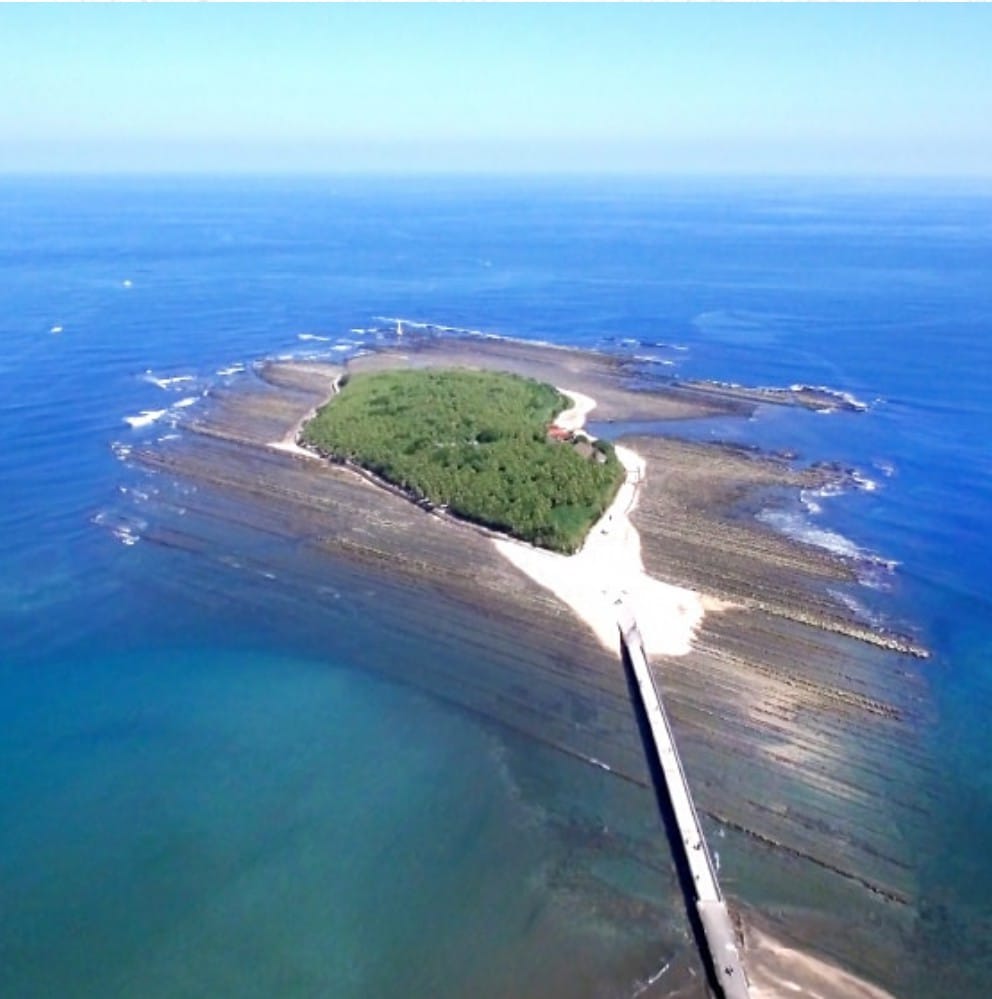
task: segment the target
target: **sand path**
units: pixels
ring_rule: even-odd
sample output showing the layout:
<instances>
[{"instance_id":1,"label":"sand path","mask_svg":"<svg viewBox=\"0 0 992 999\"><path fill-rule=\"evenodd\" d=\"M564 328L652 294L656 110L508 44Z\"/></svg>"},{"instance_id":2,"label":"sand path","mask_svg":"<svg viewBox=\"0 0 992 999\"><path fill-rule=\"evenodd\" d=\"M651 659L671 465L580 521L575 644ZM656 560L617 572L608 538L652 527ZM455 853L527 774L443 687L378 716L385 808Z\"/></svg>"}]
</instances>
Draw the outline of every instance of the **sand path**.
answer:
<instances>
[{"instance_id":1,"label":"sand path","mask_svg":"<svg viewBox=\"0 0 992 999\"><path fill-rule=\"evenodd\" d=\"M639 535L628 517L636 505L639 487L646 471L645 461L633 450L618 445L616 453L627 475L611 506L591 530L580 552L567 556L508 539L493 541L498 551L514 565L567 604L609 650L616 651L619 639L615 603L620 596L636 617L648 654L683 655L690 651L692 639L704 616L703 598L697 592L661 582L646 573L641 559ZM558 389L574 403L555 420L556 425L572 431L582 428L596 401L580 393Z\"/></svg>"},{"instance_id":2,"label":"sand path","mask_svg":"<svg viewBox=\"0 0 992 999\"><path fill-rule=\"evenodd\" d=\"M326 398L300 418L281 440L268 443L269 448L297 455L308 459L323 460L313 452L301 446L299 441L304 425L316 416L318 410L333 398L340 389L341 376L339 375L331 381Z\"/></svg>"},{"instance_id":3,"label":"sand path","mask_svg":"<svg viewBox=\"0 0 992 999\"><path fill-rule=\"evenodd\" d=\"M561 413L555 418L553 425L565 430L574 431L581 429L584 425L587 415L596 407L596 401L590 396L574 391L559 389L557 390L572 400L572 406Z\"/></svg>"}]
</instances>

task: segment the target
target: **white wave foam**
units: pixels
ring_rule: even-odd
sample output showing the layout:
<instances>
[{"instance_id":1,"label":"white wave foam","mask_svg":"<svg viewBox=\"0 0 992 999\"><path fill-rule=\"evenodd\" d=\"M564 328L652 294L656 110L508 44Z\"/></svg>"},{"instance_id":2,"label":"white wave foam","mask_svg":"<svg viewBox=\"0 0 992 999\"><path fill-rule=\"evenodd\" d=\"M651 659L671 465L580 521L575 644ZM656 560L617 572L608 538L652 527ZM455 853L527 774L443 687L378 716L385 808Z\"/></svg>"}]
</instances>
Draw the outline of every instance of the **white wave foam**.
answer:
<instances>
[{"instance_id":1,"label":"white wave foam","mask_svg":"<svg viewBox=\"0 0 992 999\"><path fill-rule=\"evenodd\" d=\"M787 536L803 543L819 547L846 558L861 559L865 554L854 542L838 533L812 524L801 514L778 510L764 510L757 514L758 520L780 531Z\"/></svg>"},{"instance_id":2,"label":"white wave foam","mask_svg":"<svg viewBox=\"0 0 992 999\"><path fill-rule=\"evenodd\" d=\"M420 329L463 336L470 336L482 339L499 341L530 346L537 346L560 351L567 351L575 348L568 345L545 340L519 337L473 329L396 317L374 316L375 321L386 323L393 327L401 323L403 328ZM370 330L370 332L395 332L395 329Z\"/></svg>"},{"instance_id":3,"label":"white wave foam","mask_svg":"<svg viewBox=\"0 0 992 999\"><path fill-rule=\"evenodd\" d=\"M164 390L169 390L172 386L195 380L195 376L190 374L168 377L158 377L149 369L144 373L143 380Z\"/></svg>"},{"instance_id":4,"label":"white wave foam","mask_svg":"<svg viewBox=\"0 0 992 999\"><path fill-rule=\"evenodd\" d=\"M799 383L788 386L792 392L815 392L841 401L851 408L861 412L869 410L869 406L848 392L833 389L827 386L813 386ZM828 412L831 410L821 410L821 412Z\"/></svg>"},{"instance_id":5,"label":"white wave foam","mask_svg":"<svg viewBox=\"0 0 992 999\"><path fill-rule=\"evenodd\" d=\"M64 327L61 325L53 325L50 329L49 333L55 334L59 334L64 331Z\"/></svg>"},{"instance_id":6,"label":"white wave foam","mask_svg":"<svg viewBox=\"0 0 992 999\"><path fill-rule=\"evenodd\" d=\"M324 336L306 333L297 334L297 338L302 341L317 341L326 342L331 340L332 338L328 336Z\"/></svg>"},{"instance_id":7,"label":"white wave foam","mask_svg":"<svg viewBox=\"0 0 992 999\"><path fill-rule=\"evenodd\" d=\"M861 564L861 569L858 574L858 580L859 584L869 589L880 591L885 591L891 588L891 577L900 563L896 560L887 560L878 558L874 561Z\"/></svg>"},{"instance_id":8,"label":"white wave foam","mask_svg":"<svg viewBox=\"0 0 992 999\"><path fill-rule=\"evenodd\" d=\"M196 396L190 396L192 397L187 397L180 400L175 403L173 408L186 408L196 403L200 397Z\"/></svg>"},{"instance_id":9,"label":"white wave foam","mask_svg":"<svg viewBox=\"0 0 992 999\"><path fill-rule=\"evenodd\" d=\"M800 491L800 500L805 509L812 515L822 513L822 507L818 500L841 495L844 488L838 483L829 483L815 490L809 489Z\"/></svg>"},{"instance_id":10,"label":"white wave foam","mask_svg":"<svg viewBox=\"0 0 992 999\"><path fill-rule=\"evenodd\" d=\"M653 988L657 983L667 972L671 966L671 961L666 961L658 970L642 982L638 982L632 994L632 999L636 999L649 989Z\"/></svg>"},{"instance_id":11,"label":"white wave foam","mask_svg":"<svg viewBox=\"0 0 992 999\"><path fill-rule=\"evenodd\" d=\"M858 620L877 628L884 627L885 621L882 616L872 611L851 595L839 590L829 589L828 593L850 610Z\"/></svg>"},{"instance_id":12,"label":"white wave foam","mask_svg":"<svg viewBox=\"0 0 992 999\"><path fill-rule=\"evenodd\" d=\"M818 500L842 495L845 491L845 484L852 483L855 489L866 492L875 492L879 487L879 483L856 469L849 472L849 478L845 481L830 482L815 490L802 490L799 495L801 503L808 513L814 515L822 513L822 507Z\"/></svg>"},{"instance_id":13,"label":"white wave foam","mask_svg":"<svg viewBox=\"0 0 992 999\"><path fill-rule=\"evenodd\" d=\"M116 457L121 460L125 460L130 454L132 450L132 445L116 441L111 443L111 449Z\"/></svg>"},{"instance_id":14,"label":"white wave foam","mask_svg":"<svg viewBox=\"0 0 992 999\"><path fill-rule=\"evenodd\" d=\"M113 535L126 546L132 546L140 540L140 536L127 525L121 525L113 529Z\"/></svg>"},{"instance_id":15,"label":"white wave foam","mask_svg":"<svg viewBox=\"0 0 992 999\"><path fill-rule=\"evenodd\" d=\"M761 522L802 543L823 549L841 557L852 560L869 569L892 571L899 565L898 561L885 558L865 550L840 533L811 523L803 513L778 510L763 510L755 516ZM879 581L872 575L859 574L859 582L869 586L879 585Z\"/></svg>"},{"instance_id":16,"label":"white wave foam","mask_svg":"<svg viewBox=\"0 0 992 999\"><path fill-rule=\"evenodd\" d=\"M872 492L878 490L878 483L857 470L852 472L851 477L857 488L863 491Z\"/></svg>"},{"instance_id":17,"label":"white wave foam","mask_svg":"<svg viewBox=\"0 0 992 999\"><path fill-rule=\"evenodd\" d=\"M128 546L134 545L140 538L140 532L148 527L147 522L140 518L126 519L111 511L100 511L89 519L92 524L108 529L111 534L122 543Z\"/></svg>"},{"instance_id":18,"label":"white wave foam","mask_svg":"<svg viewBox=\"0 0 992 999\"><path fill-rule=\"evenodd\" d=\"M136 487L130 487L119 484L118 490L122 495L130 497L140 502L149 501L151 494L149 491L143 490Z\"/></svg>"},{"instance_id":19,"label":"white wave foam","mask_svg":"<svg viewBox=\"0 0 992 999\"><path fill-rule=\"evenodd\" d=\"M123 417L124 422L128 423L132 428L137 429L151 425L167 413L166 409L160 410L144 410L139 415Z\"/></svg>"},{"instance_id":20,"label":"white wave foam","mask_svg":"<svg viewBox=\"0 0 992 999\"><path fill-rule=\"evenodd\" d=\"M224 377L236 374L245 371L245 365L239 362L218 370L216 371L216 375Z\"/></svg>"},{"instance_id":21,"label":"white wave foam","mask_svg":"<svg viewBox=\"0 0 992 999\"><path fill-rule=\"evenodd\" d=\"M575 349L567 345L553 343L547 340L516 337L508 335L486 332L475 330L446 328L457 334L473 336L485 339L530 346L538 346L555 350L566 351Z\"/></svg>"},{"instance_id":22,"label":"white wave foam","mask_svg":"<svg viewBox=\"0 0 992 999\"><path fill-rule=\"evenodd\" d=\"M433 328L445 330L452 330L455 328L438 326L438 325L421 321L399 317L374 316L376 321L385 323L395 327L398 323L408 327L427 329Z\"/></svg>"},{"instance_id":23,"label":"white wave foam","mask_svg":"<svg viewBox=\"0 0 992 999\"><path fill-rule=\"evenodd\" d=\"M633 359L640 362L664 366L675 366L675 361L668 359L664 359L646 355L634 355Z\"/></svg>"},{"instance_id":24,"label":"white wave foam","mask_svg":"<svg viewBox=\"0 0 992 999\"><path fill-rule=\"evenodd\" d=\"M133 287L133 282L129 279L124 279L122 282L122 286L125 288L129 288Z\"/></svg>"}]
</instances>

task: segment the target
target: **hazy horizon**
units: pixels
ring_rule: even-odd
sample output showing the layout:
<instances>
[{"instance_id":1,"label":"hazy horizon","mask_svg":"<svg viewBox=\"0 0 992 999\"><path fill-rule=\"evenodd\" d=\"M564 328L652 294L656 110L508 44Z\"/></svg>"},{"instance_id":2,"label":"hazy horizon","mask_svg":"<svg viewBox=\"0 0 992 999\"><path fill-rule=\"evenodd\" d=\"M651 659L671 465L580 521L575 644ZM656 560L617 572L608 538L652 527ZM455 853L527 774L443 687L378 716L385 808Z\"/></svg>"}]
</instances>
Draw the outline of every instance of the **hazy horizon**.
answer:
<instances>
[{"instance_id":1,"label":"hazy horizon","mask_svg":"<svg viewBox=\"0 0 992 999\"><path fill-rule=\"evenodd\" d=\"M992 177L992 8L986 5L681 6L677 5L151 5L5 5L0 11L0 74L6 99L0 113L2 173L499 174L747 175Z\"/></svg>"}]
</instances>

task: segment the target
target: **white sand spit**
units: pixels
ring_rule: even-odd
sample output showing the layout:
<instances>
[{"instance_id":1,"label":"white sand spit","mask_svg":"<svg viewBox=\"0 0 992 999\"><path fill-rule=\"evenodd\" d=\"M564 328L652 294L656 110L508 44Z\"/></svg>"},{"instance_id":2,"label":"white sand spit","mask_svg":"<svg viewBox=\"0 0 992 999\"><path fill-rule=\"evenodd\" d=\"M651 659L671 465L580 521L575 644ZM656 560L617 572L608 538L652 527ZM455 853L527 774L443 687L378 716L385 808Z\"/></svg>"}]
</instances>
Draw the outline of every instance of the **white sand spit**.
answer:
<instances>
[{"instance_id":1,"label":"white sand spit","mask_svg":"<svg viewBox=\"0 0 992 999\"><path fill-rule=\"evenodd\" d=\"M298 444L295 439L295 434L291 433L285 439L278 441L269 443L268 446L273 449L293 454L310 459L319 459L317 455L307 450Z\"/></svg>"},{"instance_id":2,"label":"white sand spit","mask_svg":"<svg viewBox=\"0 0 992 999\"><path fill-rule=\"evenodd\" d=\"M790 999L794 996L803 996L809 999L894 999L890 993L810 954L793 949L754 927L745 924L745 959L751 986L751 999Z\"/></svg>"},{"instance_id":3,"label":"white sand spit","mask_svg":"<svg viewBox=\"0 0 992 999\"><path fill-rule=\"evenodd\" d=\"M686 655L691 649L692 639L704 616L703 600L697 592L661 582L646 574L641 559L639 534L628 519L637 502L637 493L645 472L645 461L632 449L617 446L617 456L628 473L611 507L591 530L581 551L569 557L516 541L496 539L497 550L513 564L568 605L610 651L618 650L619 638L615 602L620 596L636 617L648 655ZM574 405L555 421L559 427L566 416L573 430L581 427L596 402L589 397L560 388L573 400Z\"/></svg>"}]
</instances>

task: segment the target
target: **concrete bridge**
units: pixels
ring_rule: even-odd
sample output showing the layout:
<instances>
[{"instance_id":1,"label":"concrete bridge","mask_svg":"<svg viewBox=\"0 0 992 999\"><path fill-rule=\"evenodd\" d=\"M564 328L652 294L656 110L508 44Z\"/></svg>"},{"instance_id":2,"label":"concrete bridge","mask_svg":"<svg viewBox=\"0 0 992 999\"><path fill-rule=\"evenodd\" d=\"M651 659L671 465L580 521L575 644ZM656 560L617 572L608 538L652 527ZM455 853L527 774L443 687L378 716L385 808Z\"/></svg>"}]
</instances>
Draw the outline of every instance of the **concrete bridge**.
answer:
<instances>
[{"instance_id":1,"label":"concrete bridge","mask_svg":"<svg viewBox=\"0 0 992 999\"><path fill-rule=\"evenodd\" d=\"M683 859L693 885L694 900L713 973L725 999L749 999L749 988L732 923L717 880L716 870L706 843L666 713L647 661L641 636L634 616L621 598L616 601L617 619L622 639L636 683L684 853Z\"/></svg>"}]
</instances>

